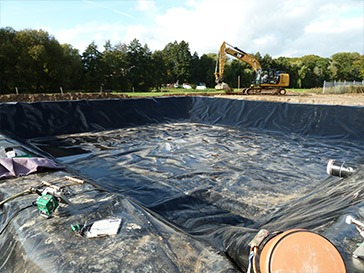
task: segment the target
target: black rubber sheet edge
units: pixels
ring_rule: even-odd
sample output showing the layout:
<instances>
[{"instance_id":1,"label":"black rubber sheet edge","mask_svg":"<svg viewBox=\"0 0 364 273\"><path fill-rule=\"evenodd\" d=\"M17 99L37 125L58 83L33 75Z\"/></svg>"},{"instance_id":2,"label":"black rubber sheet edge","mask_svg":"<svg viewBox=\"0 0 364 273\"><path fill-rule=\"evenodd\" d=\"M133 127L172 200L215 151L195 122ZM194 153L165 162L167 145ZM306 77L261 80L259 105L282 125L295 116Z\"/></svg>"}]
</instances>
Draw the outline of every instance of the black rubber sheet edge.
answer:
<instances>
[{"instance_id":1,"label":"black rubber sheet edge","mask_svg":"<svg viewBox=\"0 0 364 273\"><path fill-rule=\"evenodd\" d=\"M0 103L0 132L11 137L21 140L39 137L115 129L152 123L159 123L180 120L218 125L250 128L288 133L345 139L363 140L364 132L364 107L300 104L239 100L203 97L164 97L158 98L68 101L24 103Z\"/></svg>"}]
</instances>

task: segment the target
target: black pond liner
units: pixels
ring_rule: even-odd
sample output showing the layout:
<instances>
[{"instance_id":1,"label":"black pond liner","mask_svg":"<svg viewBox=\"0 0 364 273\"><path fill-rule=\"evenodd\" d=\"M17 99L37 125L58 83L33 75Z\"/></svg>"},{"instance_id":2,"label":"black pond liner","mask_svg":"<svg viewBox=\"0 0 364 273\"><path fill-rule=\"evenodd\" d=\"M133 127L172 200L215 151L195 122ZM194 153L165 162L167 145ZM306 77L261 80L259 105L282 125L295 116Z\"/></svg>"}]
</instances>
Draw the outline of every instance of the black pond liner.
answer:
<instances>
[{"instance_id":1,"label":"black pond liner","mask_svg":"<svg viewBox=\"0 0 364 273\"><path fill-rule=\"evenodd\" d=\"M355 228L345 223L345 217L350 214L359 219L364 219L364 183L362 167L364 163L364 107L295 104L251 101L203 97L169 97L163 98L99 100L25 103L5 103L0 105L0 130L3 135L44 156L50 157L67 167L67 171L90 181L109 192L125 197L138 207L174 230L187 236L191 242L202 242L228 258L233 269L245 271L248 265L249 242L262 227L271 231L303 228L314 231L326 237L337 247L344 259L348 272L362 272L364 265L362 261L352 258L351 254L362 240ZM326 165L331 158L348 164L356 170L351 176L346 178L327 176ZM234 270L221 263L214 265L213 271ZM177 262L170 272L189 271L193 268L180 268ZM138 266L128 265L125 271L138 271ZM6 257L0 257L2 263L7 264ZM123 263L123 258L114 257L116 261ZM3 215L2 224L7 216Z\"/></svg>"}]
</instances>

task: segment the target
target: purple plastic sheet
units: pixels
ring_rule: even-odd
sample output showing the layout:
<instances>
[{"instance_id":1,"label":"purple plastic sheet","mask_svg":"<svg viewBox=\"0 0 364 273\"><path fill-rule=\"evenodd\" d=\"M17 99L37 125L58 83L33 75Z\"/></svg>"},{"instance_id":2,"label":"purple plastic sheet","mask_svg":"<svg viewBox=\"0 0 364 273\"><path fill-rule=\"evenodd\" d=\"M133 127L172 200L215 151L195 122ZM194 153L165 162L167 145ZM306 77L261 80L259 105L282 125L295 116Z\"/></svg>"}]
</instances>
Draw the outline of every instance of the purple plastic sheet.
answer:
<instances>
[{"instance_id":1,"label":"purple plastic sheet","mask_svg":"<svg viewBox=\"0 0 364 273\"><path fill-rule=\"evenodd\" d=\"M22 157L16 158L10 158L0 157L0 179L3 179L13 177L22 176L41 171L45 169L49 170L52 169L62 169L63 167L57 164L50 159L44 158L20 158Z\"/></svg>"}]
</instances>

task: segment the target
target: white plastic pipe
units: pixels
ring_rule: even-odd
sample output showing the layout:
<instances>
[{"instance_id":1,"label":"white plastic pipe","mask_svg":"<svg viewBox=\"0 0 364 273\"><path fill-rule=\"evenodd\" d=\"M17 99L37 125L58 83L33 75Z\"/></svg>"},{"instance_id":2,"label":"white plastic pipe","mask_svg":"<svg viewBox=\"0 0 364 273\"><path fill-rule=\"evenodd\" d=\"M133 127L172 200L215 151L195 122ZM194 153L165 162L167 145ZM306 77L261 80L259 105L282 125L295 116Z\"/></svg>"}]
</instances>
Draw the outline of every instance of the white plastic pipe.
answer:
<instances>
[{"instance_id":1,"label":"white plastic pipe","mask_svg":"<svg viewBox=\"0 0 364 273\"><path fill-rule=\"evenodd\" d=\"M364 228L364 223L363 223L358 220L357 220L350 215L349 214L346 218L345 222L350 225L351 224L355 224L357 226L362 228L363 230Z\"/></svg>"}]
</instances>

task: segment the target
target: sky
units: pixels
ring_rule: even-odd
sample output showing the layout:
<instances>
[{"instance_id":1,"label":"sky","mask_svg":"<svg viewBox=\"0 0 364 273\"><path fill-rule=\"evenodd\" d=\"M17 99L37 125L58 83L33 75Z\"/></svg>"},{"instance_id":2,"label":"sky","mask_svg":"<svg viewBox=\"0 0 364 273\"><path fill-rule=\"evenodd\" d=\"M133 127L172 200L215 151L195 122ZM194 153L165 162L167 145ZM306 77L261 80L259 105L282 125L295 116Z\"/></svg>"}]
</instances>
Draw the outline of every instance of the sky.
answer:
<instances>
[{"instance_id":1,"label":"sky","mask_svg":"<svg viewBox=\"0 0 364 273\"><path fill-rule=\"evenodd\" d=\"M250 53L259 52L263 55L268 54L273 57L300 57L311 53L323 57L329 57L338 52L358 52L364 55L364 0L216 0L56 0L50 1L46 0L34 1L0 0L0 27L11 27L17 31L25 29L41 29L46 31L62 44L67 43L83 52L90 43L94 42L98 45L99 51L103 51L105 42L110 40L111 44L128 43L137 38L142 45L147 44L152 51L161 50L169 43L185 41L189 43L191 53L197 52L199 56L209 53L216 53L223 41Z\"/></svg>"}]
</instances>

